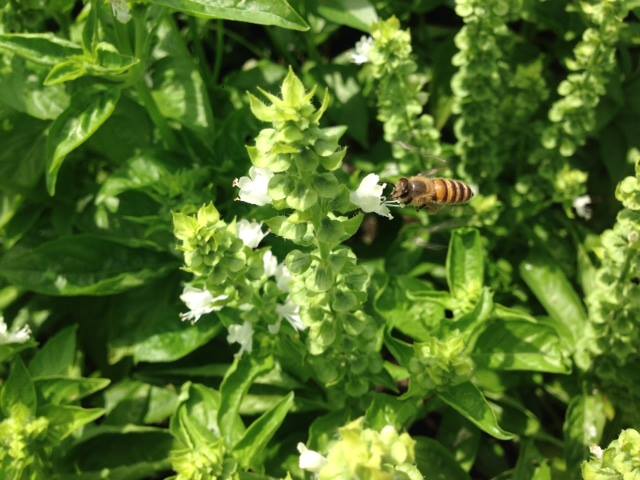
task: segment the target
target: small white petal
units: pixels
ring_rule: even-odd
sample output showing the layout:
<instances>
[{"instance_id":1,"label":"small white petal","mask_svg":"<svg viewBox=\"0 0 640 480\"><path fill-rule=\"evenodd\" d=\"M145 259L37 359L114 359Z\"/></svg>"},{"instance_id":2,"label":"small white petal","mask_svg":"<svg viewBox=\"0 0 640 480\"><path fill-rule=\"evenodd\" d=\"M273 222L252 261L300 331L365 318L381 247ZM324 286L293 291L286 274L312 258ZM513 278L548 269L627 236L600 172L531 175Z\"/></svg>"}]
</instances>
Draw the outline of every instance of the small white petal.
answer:
<instances>
[{"instance_id":1,"label":"small white petal","mask_svg":"<svg viewBox=\"0 0 640 480\"><path fill-rule=\"evenodd\" d=\"M273 335L277 334L279 332L281 325L281 319L279 319L276 323L268 325L267 328L270 334L271 333Z\"/></svg>"},{"instance_id":2,"label":"small white petal","mask_svg":"<svg viewBox=\"0 0 640 480\"><path fill-rule=\"evenodd\" d=\"M591 205L592 201L590 195L584 195L575 198L573 202L573 206L576 211L577 215L588 220L592 215Z\"/></svg>"},{"instance_id":3,"label":"small white petal","mask_svg":"<svg viewBox=\"0 0 640 480\"><path fill-rule=\"evenodd\" d=\"M272 202L268 194L268 190L269 182L274 174L270 170L256 167L249 168L249 176L244 176L233 181L233 186L240 188L238 199L244 202L262 206Z\"/></svg>"},{"instance_id":4,"label":"small white petal","mask_svg":"<svg viewBox=\"0 0 640 480\"><path fill-rule=\"evenodd\" d=\"M382 194L386 184L378 184L379 180L379 175L371 173L364 177L356 191L350 193L350 199L351 202L365 212L373 212L389 218L393 218L388 208L384 204Z\"/></svg>"},{"instance_id":5,"label":"small white petal","mask_svg":"<svg viewBox=\"0 0 640 480\"><path fill-rule=\"evenodd\" d=\"M6 324L0 315L0 345L8 344L23 343L29 340L31 336L31 331L28 325L26 325L14 332L9 332Z\"/></svg>"},{"instance_id":6,"label":"small white petal","mask_svg":"<svg viewBox=\"0 0 640 480\"><path fill-rule=\"evenodd\" d=\"M285 292L289 292L291 283L293 278L290 272L287 267L283 264L279 264L276 270L275 275L277 286L281 291Z\"/></svg>"},{"instance_id":7,"label":"small white petal","mask_svg":"<svg viewBox=\"0 0 640 480\"><path fill-rule=\"evenodd\" d=\"M277 258L270 250L266 250L263 256L263 266L266 277L270 277L276 275L278 267L278 263Z\"/></svg>"},{"instance_id":8,"label":"small white petal","mask_svg":"<svg viewBox=\"0 0 640 480\"><path fill-rule=\"evenodd\" d=\"M276 307L276 311L278 315L287 320L294 329L300 331L304 330L306 327L302 321L300 314L300 306L295 304L289 299L283 304L278 304Z\"/></svg>"},{"instance_id":9,"label":"small white petal","mask_svg":"<svg viewBox=\"0 0 640 480\"><path fill-rule=\"evenodd\" d=\"M363 36L355 45L354 50L351 57L352 62L358 64L358 65L366 63L370 60L370 53L374 46L374 41L372 37Z\"/></svg>"},{"instance_id":10,"label":"small white petal","mask_svg":"<svg viewBox=\"0 0 640 480\"><path fill-rule=\"evenodd\" d=\"M220 295L215 297L207 290L198 289L188 285L184 289L180 297L183 302L188 307L189 311L180 314L180 318L184 321L189 321L193 323L197 322L201 316L212 312L221 310L224 306L223 302L228 299L228 295Z\"/></svg>"},{"instance_id":11,"label":"small white petal","mask_svg":"<svg viewBox=\"0 0 640 480\"><path fill-rule=\"evenodd\" d=\"M301 442L297 444L297 449L300 454L299 459L299 466L301 469L310 471L316 473L318 473L327 462L327 460L324 456L317 452L309 449Z\"/></svg>"},{"instance_id":12,"label":"small white petal","mask_svg":"<svg viewBox=\"0 0 640 480\"><path fill-rule=\"evenodd\" d=\"M111 0L111 3L113 14L119 22L125 24L131 19L130 10L127 0Z\"/></svg>"},{"instance_id":13,"label":"small white petal","mask_svg":"<svg viewBox=\"0 0 640 480\"><path fill-rule=\"evenodd\" d=\"M251 353L252 349L253 335L254 330L252 324L246 320L242 325L231 325L228 330L227 343L237 343L240 345L240 349L236 355L240 357L244 352Z\"/></svg>"},{"instance_id":14,"label":"small white petal","mask_svg":"<svg viewBox=\"0 0 640 480\"><path fill-rule=\"evenodd\" d=\"M592 445L589 449L591 454L595 456L596 458L601 459L602 459L604 452L602 448L600 446L596 445Z\"/></svg>"},{"instance_id":15,"label":"small white petal","mask_svg":"<svg viewBox=\"0 0 640 480\"><path fill-rule=\"evenodd\" d=\"M254 221L249 221L245 219L242 219L237 222L237 234L246 246L253 249L257 247L262 240L269 232L262 232L262 223Z\"/></svg>"}]
</instances>

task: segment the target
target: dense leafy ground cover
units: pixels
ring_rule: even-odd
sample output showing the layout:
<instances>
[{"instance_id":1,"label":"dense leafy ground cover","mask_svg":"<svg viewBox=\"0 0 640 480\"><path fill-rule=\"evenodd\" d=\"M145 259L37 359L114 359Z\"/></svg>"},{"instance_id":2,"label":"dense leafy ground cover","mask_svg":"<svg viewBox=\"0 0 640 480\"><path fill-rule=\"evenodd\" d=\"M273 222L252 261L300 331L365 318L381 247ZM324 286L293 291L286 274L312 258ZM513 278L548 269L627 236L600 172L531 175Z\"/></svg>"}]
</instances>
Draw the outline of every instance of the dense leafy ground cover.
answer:
<instances>
[{"instance_id":1,"label":"dense leafy ground cover","mask_svg":"<svg viewBox=\"0 0 640 480\"><path fill-rule=\"evenodd\" d=\"M0 371L0 479L214 479L639 479L640 473L640 261L640 3L636 0L270 0L223 1L219 0L7 0L0 7ZM386 200L395 181L437 167L443 177L462 179L477 192L470 203L433 212L397 207Z\"/></svg>"}]
</instances>

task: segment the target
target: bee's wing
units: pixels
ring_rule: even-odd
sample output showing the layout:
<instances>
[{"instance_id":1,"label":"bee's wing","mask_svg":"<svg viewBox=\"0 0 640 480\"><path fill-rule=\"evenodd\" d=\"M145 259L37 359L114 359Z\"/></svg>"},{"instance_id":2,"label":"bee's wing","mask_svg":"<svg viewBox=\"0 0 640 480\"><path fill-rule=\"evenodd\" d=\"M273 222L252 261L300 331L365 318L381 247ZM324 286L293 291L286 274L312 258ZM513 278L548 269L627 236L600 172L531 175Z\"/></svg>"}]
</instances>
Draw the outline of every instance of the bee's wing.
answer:
<instances>
[{"instance_id":1,"label":"bee's wing","mask_svg":"<svg viewBox=\"0 0 640 480\"><path fill-rule=\"evenodd\" d=\"M436 167L426 171L420 172L419 172L418 176L433 177L438 173L442 173L446 168L445 166L439 166L441 167Z\"/></svg>"}]
</instances>

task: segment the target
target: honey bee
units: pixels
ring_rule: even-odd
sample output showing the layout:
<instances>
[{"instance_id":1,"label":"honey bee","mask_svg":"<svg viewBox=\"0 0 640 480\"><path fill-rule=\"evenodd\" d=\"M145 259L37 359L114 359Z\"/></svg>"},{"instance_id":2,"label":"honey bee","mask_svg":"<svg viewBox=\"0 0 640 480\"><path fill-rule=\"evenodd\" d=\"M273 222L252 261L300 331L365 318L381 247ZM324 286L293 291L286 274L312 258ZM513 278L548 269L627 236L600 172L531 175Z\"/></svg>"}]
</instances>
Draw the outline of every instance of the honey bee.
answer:
<instances>
[{"instance_id":1,"label":"honey bee","mask_svg":"<svg viewBox=\"0 0 640 480\"><path fill-rule=\"evenodd\" d=\"M406 178L401 178L396 185L391 195L391 200L402 205L409 205L419 208L424 208L430 212L434 212L446 205L461 205L469 202L474 195L472 188L468 185L460 180L441 178L431 178L425 174L420 174Z\"/></svg>"}]
</instances>

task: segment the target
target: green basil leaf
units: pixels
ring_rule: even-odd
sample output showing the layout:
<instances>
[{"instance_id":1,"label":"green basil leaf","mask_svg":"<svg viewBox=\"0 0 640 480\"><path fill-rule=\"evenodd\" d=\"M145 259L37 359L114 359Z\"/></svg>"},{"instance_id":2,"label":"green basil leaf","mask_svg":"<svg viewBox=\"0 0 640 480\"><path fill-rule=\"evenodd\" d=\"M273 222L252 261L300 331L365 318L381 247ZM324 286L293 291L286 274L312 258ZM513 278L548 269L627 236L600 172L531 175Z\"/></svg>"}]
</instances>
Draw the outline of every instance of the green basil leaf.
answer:
<instances>
[{"instance_id":1,"label":"green basil leaf","mask_svg":"<svg viewBox=\"0 0 640 480\"><path fill-rule=\"evenodd\" d=\"M416 442L415 447L416 465L424 477L430 480L470 480L471 477L462 469L450 451L437 441L428 437L419 436L414 438Z\"/></svg>"},{"instance_id":2,"label":"green basil leaf","mask_svg":"<svg viewBox=\"0 0 640 480\"><path fill-rule=\"evenodd\" d=\"M0 130L0 143L3 147L0 153L0 186L4 189L23 192L35 187L44 173L45 157L45 145L46 141L44 133L46 126L45 122L39 121L24 115L15 115L6 119L5 128Z\"/></svg>"},{"instance_id":3,"label":"green basil leaf","mask_svg":"<svg viewBox=\"0 0 640 480\"><path fill-rule=\"evenodd\" d=\"M66 438L73 433L80 429L85 425L92 422L104 414L104 409L100 408L95 408L87 409L75 406L47 404L37 411L39 414L48 418L50 423L48 433L53 441L58 442Z\"/></svg>"},{"instance_id":4,"label":"green basil leaf","mask_svg":"<svg viewBox=\"0 0 640 480\"><path fill-rule=\"evenodd\" d=\"M10 72L0 76L0 101L18 111L41 120L52 120L59 116L69 105L70 98L63 86L51 87L43 87L43 72L38 68L33 68L21 60L14 59L11 63Z\"/></svg>"},{"instance_id":5,"label":"green basil leaf","mask_svg":"<svg viewBox=\"0 0 640 480\"><path fill-rule=\"evenodd\" d=\"M206 84L190 54L189 50L173 19L166 16L160 23L156 33L158 40L155 47L154 56L157 60L151 65L150 78L153 86L151 93L162 115L167 118L175 120L187 128L196 132L204 143L208 144L212 141L214 120Z\"/></svg>"},{"instance_id":6,"label":"green basil leaf","mask_svg":"<svg viewBox=\"0 0 640 480\"><path fill-rule=\"evenodd\" d=\"M366 411L366 424L373 429L380 430L387 425L392 425L399 431L407 429L419 416L423 412L421 407L422 399L413 398L401 399L397 397L381 393L372 393L372 398Z\"/></svg>"},{"instance_id":7,"label":"green basil leaf","mask_svg":"<svg viewBox=\"0 0 640 480\"><path fill-rule=\"evenodd\" d=\"M55 192L55 188L58 171L67 155L83 143L106 121L114 110L120 96L120 91L117 87L93 93L88 95L79 94L73 97L70 105L53 123L49 131L47 142L47 189L52 196Z\"/></svg>"},{"instance_id":8,"label":"green basil leaf","mask_svg":"<svg viewBox=\"0 0 640 480\"><path fill-rule=\"evenodd\" d=\"M190 0L150 0L150 3L166 7L199 17L224 19L258 24L278 26L284 28L305 31L309 29L307 22L284 0Z\"/></svg>"},{"instance_id":9,"label":"green basil leaf","mask_svg":"<svg viewBox=\"0 0 640 480\"><path fill-rule=\"evenodd\" d=\"M479 428L495 438L503 440L508 440L514 438L513 434L505 431L498 424L495 414L484 396L478 388L470 382L466 382L438 392L438 397L447 404L474 424Z\"/></svg>"},{"instance_id":10,"label":"green basil leaf","mask_svg":"<svg viewBox=\"0 0 640 480\"><path fill-rule=\"evenodd\" d=\"M73 325L59 331L40 349L36 353L29 364L29 371L34 378L70 374L73 367L76 354L76 337L77 325Z\"/></svg>"},{"instance_id":11,"label":"green basil leaf","mask_svg":"<svg viewBox=\"0 0 640 480\"><path fill-rule=\"evenodd\" d=\"M240 459L240 464L246 468L249 467L257 468L258 464L257 460L263 454L267 444L279 428L284 420L286 416L293 406L294 394L295 393L291 392L279 401L279 402L253 422L246 430L243 436L236 444L233 449L234 454Z\"/></svg>"},{"instance_id":12,"label":"green basil leaf","mask_svg":"<svg viewBox=\"0 0 640 480\"><path fill-rule=\"evenodd\" d=\"M567 339L569 344L575 347L581 334L585 331L587 320L585 309L580 299L565 275L552 259L541 254L535 254L520 264L520 274L529 287L546 310L563 328L560 334Z\"/></svg>"},{"instance_id":13,"label":"green basil leaf","mask_svg":"<svg viewBox=\"0 0 640 480\"><path fill-rule=\"evenodd\" d=\"M22 405L28 408L29 412L35 416L37 405L37 400L35 387L30 375L21 358L19 356L14 359L10 373L0 392L0 406L5 416L9 417L13 406L18 405Z\"/></svg>"},{"instance_id":14,"label":"green basil leaf","mask_svg":"<svg viewBox=\"0 0 640 480\"><path fill-rule=\"evenodd\" d=\"M603 431L609 417L613 417L613 412L604 394L596 393L582 394L573 398L569 404L563 425L565 456L568 472L579 472L579 468L582 462L589 459L589 447L599 444L602 439ZM579 474L571 478L580 479Z\"/></svg>"},{"instance_id":15,"label":"green basil leaf","mask_svg":"<svg viewBox=\"0 0 640 480\"><path fill-rule=\"evenodd\" d=\"M569 359L564 356L558 336L552 328L543 324L520 321L493 321L479 336L471 357L478 366L496 370L524 370L557 373L570 373L571 367Z\"/></svg>"},{"instance_id":16,"label":"green basil leaf","mask_svg":"<svg viewBox=\"0 0 640 480\"><path fill-rule=\"evenodd\" d=\"M239 416L239 412L242 399L257 376L270 370L273 366L273 359L270 357L258 360L245 354L235 360L233 364L228 370L220 386L221 402L218 414L218 422L223 435L228 444L236 444L244 433L237 428Z\"/></svg>"},{"instance_id":17,"label":"green basil leaf","mask_svg":"<svg viewBox=\"0 0 640 480\"><path fill-rule=\"evenodd\" d=\"M52 66L58 63L66 61L69 57L77 55L82 55L83 52L81 47L75 43L62 38L58 37L51 33L13 33L9 34L0 34L0 51L9 52L31 61L39 64Z\"/></svg>"},{"instance_id":18,"label":"green basil leaf","mask_svg":"<svg viewBox=\"0 0 640 480\"><path fill-rule=\"evenodd\" d=\"M379 20L374 6L367 0L325 0L318 2L317 12L322 16L335 23L357 29L365 32L369 32L372 25Z\"/></svg>"},{"instance_id":19,"label":"green basil leaf","mask_svg":"<svg viewBox=\"0 0 640 480\"><path fill-rule=\"evenodd\" d=\"M178 396L173 385L163 386L157 386L135 380L127 379L110 386L104 393L104 406L106 413L104 424L116 425L161 423L171 417L178 405Z\"/></svg>"},{"instance_id":20,"label":"green basil leaf","mask_svg":"<svg viewBox=\"0 0 640 480\"><path fill-rule=\"evenodd\" d=\"M64 478L82 480L97 480L104 477L104 472L109 472L108 477L115 480L155 478L159 476L163 477L170 468L169 454L174 440L170 434L165 429L132 425L116 426L100 425L84 432L83 436L77 441L67 454L66 459L79 471L73 475L60 475Z\"/></svg>"},{"instance_id":21,"label":"green basil leaf","mask_svg":"<svg viewBox=\"0 0 640 480\"><path fill-rule=\"evenodd\" d=\"M74 402L103 389L109 385L110 380L106 378L75 378L63 376L48 376L34 378L37 387L44 399L53 404L60 404Z\"/></svg>"},{"instance_id":22,"label":"green basil leaf","mask_svg":"<svg viewBox=\"0 0 640 480\"><path fill-rule=\"evenodd\" d=\"M116 241L94 235L85 234L56 239L28 249L15 247L0 260L0 275L13 284L23 289L50 295L70 296L77 295L109 295L137 287L174 269L173 262L166 255L140 248L132 248Z\"/></svg>"},{"instance_id":23,"label":"green basil leaf","mask_svg":"<svg viewBox=\"0 0 640 480\"><path fill-rule=\"evenodd\" d=\"M446 261L447 279L450 291L455 298L464 298L471 292L479 291L484 284L484 270L485 250L479 233L477 230L469 228L463 228L453 231L451 238Z\"/></svg>"}]
</instances>

